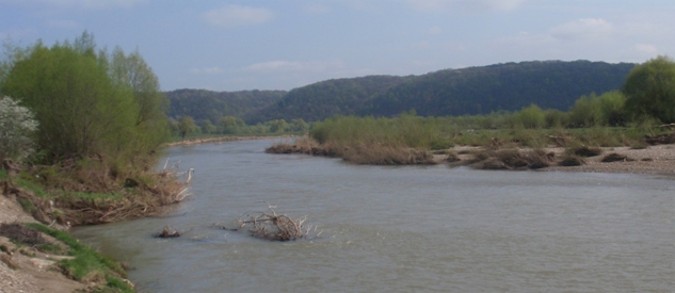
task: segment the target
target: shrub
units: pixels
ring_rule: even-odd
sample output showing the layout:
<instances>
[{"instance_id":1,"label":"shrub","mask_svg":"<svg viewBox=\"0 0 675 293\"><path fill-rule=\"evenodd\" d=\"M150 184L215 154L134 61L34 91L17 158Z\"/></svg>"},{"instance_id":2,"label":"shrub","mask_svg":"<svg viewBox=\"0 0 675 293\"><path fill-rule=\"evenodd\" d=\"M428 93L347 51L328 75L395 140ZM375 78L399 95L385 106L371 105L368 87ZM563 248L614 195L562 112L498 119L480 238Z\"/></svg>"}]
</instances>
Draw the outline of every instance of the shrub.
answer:
<instances>
[{"instance_id":1,"label":"shrub","mask_svg":"<svg viewBox=\"0 0 675 293\"><path fill-rule=\"evenodd\" d=\"M33 117L33 113L27 108L21 106L10 97L0 97L0 162L6 159L11 159L20 161L24 159L33 152L33 134L38 128L38 123Z\"/></svg>"},{"instance_id":2,"label":"shrub","mask_svg":"<svg viewBox=\"0 0 675 293\"><path fill-rule=\"evenodd\" d=\"M557 164L560 166L579 166L585 164L585 160L582 158L578 156L574 155L567 155Z\"/></svg>"},{"instance_id":3,"label":"shrub","mask_svg":"<svg viewBox=\"0 0 675 293\"><path fill-rule=\"evenodd\" d=\"M597 156L603 153L601 148L583 146L572 149L571 152L572 154L582 157L590 157Z\"/></svg>"},{"instance_id":4,"label":"shrub","mask_svg":"<svg viewBox=\"0 0 675 293\"><path fill-rule=\"evenodd\" d=\"M604 162L612 162L625 161L623 162L630 161L635 161L625 155L623 155L615 153L611 153L603 157L601 161Z\"/></svg>"}]
</instances>

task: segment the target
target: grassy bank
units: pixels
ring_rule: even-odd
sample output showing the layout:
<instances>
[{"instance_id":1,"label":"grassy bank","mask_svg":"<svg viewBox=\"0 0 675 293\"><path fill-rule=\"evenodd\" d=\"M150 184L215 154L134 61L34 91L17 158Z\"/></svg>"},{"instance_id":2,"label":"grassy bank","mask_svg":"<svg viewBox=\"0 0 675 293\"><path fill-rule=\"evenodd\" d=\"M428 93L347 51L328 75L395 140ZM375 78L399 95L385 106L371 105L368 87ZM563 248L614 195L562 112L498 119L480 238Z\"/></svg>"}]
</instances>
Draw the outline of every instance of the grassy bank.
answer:
<instances>
[{"instance_id":1,"label":"grassy bank","mask_svg":"<svg viewBox=\"0 0 675 293\"><path fill-rule=\"evenodd\" d=\"M509 154L513 157L542 157L531 154L518 154L513 151L505 152L494 152L500 150L562 148L567 150L558 154L557 160L548 160L554 164L572 164L573 160L582 164L583 160L574 158L575 150L580 148L605 147L627 147L639 149L655 143L655 138L664 138L667 144L673 132L668 128L644 124L629 127L549 128L527 128L519 125L501 128L496 123L485 123L481 117L451 117L439 118L410 115L402 115L394 118L350 117L341 117L330 119L315 125L308 137L301 138L289 145L280 144L269 148L267 152L278 153L300 153L340 157L347 161L359 164L399 165L404 164L425 164L438 163L439 154L451 159L457 155L452 153L456 147L465 146L480 148L482 153L473 153L473 157L478 160L489 154L494 158L502 158ZM471 128L482 124L483 128ZM474 163L470 159L467 164Z\"/></svg>"}]
</instances>

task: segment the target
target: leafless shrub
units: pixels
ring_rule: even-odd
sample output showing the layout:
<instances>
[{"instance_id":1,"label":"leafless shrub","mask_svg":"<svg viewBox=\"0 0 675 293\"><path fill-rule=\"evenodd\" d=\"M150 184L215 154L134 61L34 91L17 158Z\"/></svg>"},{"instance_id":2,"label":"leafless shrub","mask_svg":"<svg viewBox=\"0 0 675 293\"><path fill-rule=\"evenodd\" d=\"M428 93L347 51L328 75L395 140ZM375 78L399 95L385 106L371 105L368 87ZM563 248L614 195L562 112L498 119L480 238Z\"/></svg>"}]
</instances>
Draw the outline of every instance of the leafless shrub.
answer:
<instances>
[{"instance_id":1,"label":"leafless shrub","mask_svg":"<svg viewBox=\"0 0 675 293\"><path fill-rule=\"evenodd\" d=\"M560 166L579 166L585 164L585 160L582 158L578 156L574 155L568 155L564 157L563 157L561 161L557 164Z\"/></svg>"},{"instance_id":2,"label":"leafless shrub","mask_svg":"<svg viewBox=\"0 0 675 293\"><path fill-rule=\"evenodd\" d=\"M278 214L271 205L267 212L258 212L248 215L238 221L241 230L246 230L253 236L257 238L273 241L290 241L305 238L313 231L316 232L316 226L304 225L308 217L299 218L295 219L283 214Z\"/></svg>"},{"instance_id":3,"label":"leafless shrub","mask_svg":"<svg viewBox=\"0 0 675 293\"><path fill-rule=\"evenodd\" d=\"M582 146L570 150L570 152L574 154L575 155L582 157L592 157L600 155L603 152L601 148L595 147Z\"/></svg>"},{"instance_id":4,"label":"leafless shrub","mask_svg":"<svg viewBox=\"0 0 675 293\"><path fill-rule=\"evenodd\" d=\"M634 159L632 159L626 156L627 155L623 155L616 153L611 153L604 157L603 157L601 161L606 163L611 162L619 162L634 161Z\"/></svg>"},{"instance_id":5,"label":"leafless shrub","mask_svg":"<svg viewBox=\"0 0 675 293\"><path fill-rule=\"evenodd\" d=\"M428 165L435 164L432 153L428 151L402 147L378 145L360 145L343 151L343 157L346 161L357 164L382 165Z\"/></svg>"},{"instance_id":6,"label":"leafless shrub","mask_svg":"<svg viewBox=\"0 0 675 293\"><path fill-rule=\"evenodd\" d=\"M555 155L551 153L546 153L542 150L537 149L524 151L515 149L497 150L499 151L488 150L474 154L476 163L473 166L479 169L501 170L506 169L513 169L517 170L530 169L536 169L548 167L552 161Z\"/></svg>"}]
</instances>

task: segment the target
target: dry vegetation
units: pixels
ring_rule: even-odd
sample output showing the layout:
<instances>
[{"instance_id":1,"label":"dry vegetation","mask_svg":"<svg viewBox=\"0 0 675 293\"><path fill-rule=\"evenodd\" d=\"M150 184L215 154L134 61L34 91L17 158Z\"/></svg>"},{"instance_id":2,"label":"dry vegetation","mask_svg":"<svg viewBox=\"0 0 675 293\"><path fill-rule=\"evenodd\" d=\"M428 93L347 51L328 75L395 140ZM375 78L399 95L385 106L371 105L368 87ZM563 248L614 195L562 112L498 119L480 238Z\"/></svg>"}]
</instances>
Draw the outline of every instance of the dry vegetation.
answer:
<instances>
[{"instance_id":1,"label":"dry vegetation","mask_svg":"<svg viewBox=\"0 0 675 293\"><path fill-rule=\"evenodd\" d=\"M465 166L480 169L505 170L530 170L535 169L646 173L675 174L675 146L670 144L662 145L651 145L646 142L664 142L664 139L650 139L654 136L644 136L642 142L632 141L627 147L621 144L612 146L583 145L578 138L567 135L548 137L549 144L534 148L521 145L512 141L494 138L485 141L484 145L460 145L432 151L407 147L385 147L376 144L347 146L336 148L334 143L321 144L308 137L298 138L296 143L277 144L266 150L271 153L298 153L314 155L322 155L329 153L331 157L338 156L349 162L357 164L401 165L420 164L447 164L452 167ZM658 137L668 137L661 133Z\"/></svg>"},{"instance_id":2,"label":"dry vegetation","mask_svg":"<svg viewBox=\"0 0 675 293\"><path fill-rule=\"evenodd\" d=\"M133 179L129 177L122 179L106 172L97 172L94 168L87 167L90 172L83 172L79 166L46 166L23 170L17 177L9 177L1 183L0 187L5 195L16 199L29 214L42 223L49 224L56 223L69 226L106 223L158 214L164 211L166 207L182 201L189 195L187 183L179 178L181 174L177 169L167 168L156 174L145 173Z\"/></svg>"},{"instance_id":3,"label":"dry vegetation","mask_svg":"<svg viewBox=\"0 0 675 293\"><path fill-rule=\"evenodd\" d=\"M254 237L266 240L275 241L290 241L309 237L311 234L316 233L316 226L306 225L307 217L297 218L293 218L284 214L278 214L271 205L266 212L254 212L238 220L238 228L229 230L242 230L247 232Z\"/></svg>"}]
</instances>

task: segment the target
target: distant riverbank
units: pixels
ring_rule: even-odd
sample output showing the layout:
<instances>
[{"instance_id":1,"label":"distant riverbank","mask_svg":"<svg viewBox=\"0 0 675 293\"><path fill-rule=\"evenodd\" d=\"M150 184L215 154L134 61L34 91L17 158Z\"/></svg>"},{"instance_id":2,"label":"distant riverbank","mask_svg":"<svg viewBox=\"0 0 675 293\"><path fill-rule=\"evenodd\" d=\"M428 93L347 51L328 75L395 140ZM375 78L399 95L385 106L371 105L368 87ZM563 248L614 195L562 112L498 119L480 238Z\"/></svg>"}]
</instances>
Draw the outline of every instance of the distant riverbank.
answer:
<instances>
[{"instance_id":1,"label":"distant riverbank","mask_svg":"<svg viewBox=\"0 0 675 293\"><path fill-rule=\"evenodd\" d=\"M180 146L200 144L209 143L218 143L234 141L250 140L254 140L276 138L272 136L218 136L214 137L193 138L172 142L164 144L167 146Z\"/></svg>"},{"instance_id":2,"label":"distant riverbank","mask_svg":"<svg viewBox=\"0 0 675 293\"><path fill-rule=\"evenodd\" d=\"M554 147L535 148L521 147L454 146L447 149L432 151L410 148L378 147L340 147L319 144L310 139L302 138L291 144L280 143L269 147L266 152L280 154L299 153L320 156L339 157L350 163L370 165L418 165L447 164L452 167L467 166L478 169L497 170L525 170L534 169L544 171L568 171L618 173L653 174L675 176L675 144L662 144L639 147L578 147L574 148Z\"/></svg>"}]
</instances>

